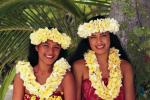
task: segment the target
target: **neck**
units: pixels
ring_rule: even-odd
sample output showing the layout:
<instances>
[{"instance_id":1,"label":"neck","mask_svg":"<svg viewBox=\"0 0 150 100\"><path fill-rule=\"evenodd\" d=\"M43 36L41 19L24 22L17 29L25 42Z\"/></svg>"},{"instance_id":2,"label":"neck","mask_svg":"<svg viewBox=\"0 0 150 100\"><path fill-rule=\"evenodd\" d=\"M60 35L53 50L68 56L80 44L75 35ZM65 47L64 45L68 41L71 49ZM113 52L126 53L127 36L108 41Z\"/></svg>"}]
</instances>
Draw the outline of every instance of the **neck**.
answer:
<instances>
[{"instance_id":1,"label":"neck","mask_svg":"<svg viewBox=\"0 0 150 100\"><path fill-rule=\"evenodd\" d=\"M52 70L52 65L48 65L44 63L41 61L40 60L37 66L38 72L43 73L50 73Z\"/></svg>"},{"instance_id":2,"label":"neck","mask_svg":"<svg viewBox=\"0 0 150 100\"><path fill-rule=\"evenodd\" d=\"M101 67L108 67L108 59L109 53L107 52L108 53L100 54L96 54L97 60Z\"/></svg>"}]
</instances>

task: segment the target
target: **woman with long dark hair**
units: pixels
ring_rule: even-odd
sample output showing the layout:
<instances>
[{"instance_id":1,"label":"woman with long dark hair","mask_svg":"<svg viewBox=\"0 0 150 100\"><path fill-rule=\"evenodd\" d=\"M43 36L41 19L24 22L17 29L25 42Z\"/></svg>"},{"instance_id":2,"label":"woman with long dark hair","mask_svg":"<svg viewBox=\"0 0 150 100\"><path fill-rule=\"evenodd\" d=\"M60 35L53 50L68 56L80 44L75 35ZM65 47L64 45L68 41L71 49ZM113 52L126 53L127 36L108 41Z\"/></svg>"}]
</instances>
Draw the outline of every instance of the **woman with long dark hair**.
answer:
<instances>
[{"instance_id":1,"label":"woman with long dark hair","mask_svg":"<svg viewBox=\"0 0 150 100\"><path fill-rule=\"evenodd\" d=\"M79 26L78 30L78 34L82 39L76 51L71 60L71 63L73 63L73 70L76 82L77 96L77 100L134 100L135 98L134 90L133 77L132 67L126 53L122 47L120 42L118 38L114 33L119 31L119 25L117 21L115 19L111 18L107 18L99 16L97 16L92 18L87 22Z\"/></svg>"},{"instance_id":2,"label":"woman with long dark hair","mask_svg":"<svg viewBox=\"0 0 150 100\"><path fill-rule=\"evenodd\" d=\"M44 28L41 28L36 31L32 33L31 33L30 37L31 41L29 57L29 62L27 61L19 61L16 66L16 76L14 80L13 100L75 100L74 82L72 74L70 71L70 66L65 58L63 58L64 50L68 48L71 42L71 38L65 34L61 34L56 28L47 29L49 28L42 29Z\"/></svg>"}]
</instances>

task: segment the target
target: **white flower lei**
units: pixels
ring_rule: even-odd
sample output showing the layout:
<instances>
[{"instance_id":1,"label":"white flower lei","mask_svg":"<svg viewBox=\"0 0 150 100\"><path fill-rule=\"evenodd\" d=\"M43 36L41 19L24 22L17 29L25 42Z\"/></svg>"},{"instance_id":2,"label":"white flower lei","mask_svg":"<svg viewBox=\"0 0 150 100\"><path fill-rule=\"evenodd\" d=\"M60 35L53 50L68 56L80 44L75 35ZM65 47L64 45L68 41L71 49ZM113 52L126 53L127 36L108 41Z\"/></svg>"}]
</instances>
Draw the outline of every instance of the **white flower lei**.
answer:
<instances>
[{"instance_id":1,"label":"white flower lei","mask_svg":"<svg viewBox=\"0 0 150 100\"><path fill-rule=\"evenodd\" d=\"M115 49L116 48L111 48L110 51L109 56L109 60L108 62L109 66L108 68L110 72L109 75L108 85L106 87L103 81L102 80L102 75L101 75L102 73L100 69L99 70L99 65L97 61L97 59L95 55L95 52L91 50L89 50L89 52L84 55L85 61L86 61L86 65L89 69L89 78L92 84L92 87L96 88L95 89L95 93L100 97L105 100L112 100L118 96L120 91L120 87L122 86L122 76L120 66L121 61L120 60L119 55L120 57L119 52L119 50Z\"/></svg>"},{"instance_id":2,"label":"white flower lei","mask_svg":"<svg viewBox=\"0 0 150 100\"><path fill-rule=\"evenodd\" d=\"M33 32L33 33L30 34L31 43L35 45L38 45L43 42L46 42L48 39L58 43L59 44L60 44L63 49L67 49L71 43L71 38L64 33L61 34L57 29L58 28L53 28L49 30L48 28L42 29L44 28L39 28L38 30Z\"/></svg>"},{"instance_id":3,"label":"white flower lei","mask_svg":"<svg viewBox=\"0 0 150 100\"><path fill-rule=\"evenodd\" d=\"M87 37L92 35L93 33L100 32L101 33L109 31L110 32L114 33L119 31L119 26L120 26L117 21L113 18L107 18L103 19L92 20L88 23L85 23L79 26L77 34L81 37L83 38L87 38Z\"/></svg>"},{"instance_id":4,"label":"white flower lei","mask_svg":"<svg viewBox=\"0 0 150 100\"><path fill-rule=\"evenodd\" d=\"M16 66L16 73L20 73L20 76L23 81L24 81L24 85L28 91L29 91L31 95L32 94L39 96L41 98L49 98L58 87L62 81L67 70L68 69L69 71L70 67L70 66L67 61L63 58L62 58L58 60L57 60L54 65L53 70L51 74L47 79L45 84L41 85L37 82L36 83L36 78L34 74L33 69L29 62L21 61L18 62Z\"/></svg>"}]
</instances>

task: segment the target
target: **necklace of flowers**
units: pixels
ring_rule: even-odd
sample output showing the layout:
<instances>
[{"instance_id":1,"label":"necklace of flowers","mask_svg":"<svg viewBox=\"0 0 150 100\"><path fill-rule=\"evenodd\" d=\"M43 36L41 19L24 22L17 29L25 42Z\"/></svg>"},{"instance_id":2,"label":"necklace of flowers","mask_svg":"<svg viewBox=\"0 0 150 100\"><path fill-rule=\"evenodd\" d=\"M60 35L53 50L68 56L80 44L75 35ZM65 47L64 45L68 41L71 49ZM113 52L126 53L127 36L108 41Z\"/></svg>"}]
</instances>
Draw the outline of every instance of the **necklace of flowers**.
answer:
<instances>
[{"instance_id":1,"label":"necklace of flowers","mask_svg":"<svg viewBox=\"0 0 150 100\"><path fill-rule=\"evenodd\" d=\"M42 99L38 98L34 95L32 96L31 96L30 100L62 100L61 96L51 96L46 99Z\"/></svg>"},{"instance_id":2,"label":"necklace of flowers","mask_svg":"<svg viewBox=\"0 0 150 100\"><path fill-rule=\"evenodd\" d=\"M54 63L54 65L53 70L51 74L47 79L45 84L42 85L37 82L36 79L35 75L34 74L33 69L29 62L21 61L18 62L16 66L16 73L20 73L20 76L23 81L24 81L24 85L28 91L29 91L31 95L32 94L39 96L40 98L44 98L46 99L53 94L61 83L63 79L65 74L70 68L70 66L66 60L67 59L62 58L58 60Z\"/></svg>"},{"instance_id":3,"label":"necklace of flowers","mask_svg":"<svg viewBox=\"0 0 150 100\"><path fill-rule=\"evenodd\" d=\"M88 51L88 53L85 53L84 58L86 62L86 65L89 69L89 78L91 82L93 88L95 88L95 93L100 97L105 100L112 100L118 96L120 91L120 87L122 86L122 76L120 66L121 61L119 57L120 56L119 54L119 50L115 49L116 48L111 48L109 53L108 64L109 76L108 85L106 86L103 81L102 78L102 73L100 69L99 70L99 65L97 61L97 59L95 55L95 52L91 50Z\"/></svg>"}]
</instances>

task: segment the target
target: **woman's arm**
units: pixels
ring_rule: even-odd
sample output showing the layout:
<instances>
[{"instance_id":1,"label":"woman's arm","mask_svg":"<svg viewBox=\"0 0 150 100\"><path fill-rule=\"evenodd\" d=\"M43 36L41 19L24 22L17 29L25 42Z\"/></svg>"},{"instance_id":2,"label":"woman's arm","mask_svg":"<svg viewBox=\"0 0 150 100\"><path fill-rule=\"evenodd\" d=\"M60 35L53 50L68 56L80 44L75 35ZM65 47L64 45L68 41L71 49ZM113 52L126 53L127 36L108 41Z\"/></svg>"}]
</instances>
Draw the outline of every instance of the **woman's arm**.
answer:
<instances>
[{"instance_id":1,"label":"woman's arm","mask_svg":"<svg viewBox=\"0 0 150 100\"><path fill-rule=\"evenodd\" d=\"M76 100L75 93L75 82L73 76L71 72L67 72L67 74L65 76L63 83L64 97L65 100Z\"/></svg>"},{"instance_id":2,"label":"woman's arm","mask_svg":"<svg viewBox=\"0 0 150 100\"><path fill-rule=\"evenodd\" d=\"M135 100L135 92L134 87L133 76L133 72L131 64L130 65L127 61L123 60L121 64L121 66L123 74L123 82L125 90L125 100Z\"/></svg>"},{"instance_id":3,"label":"woman's arm","mask_svg":"<svg viewBox=\"0 0 150 100\"><path fill-rule=\"evenodd\" d=\"M76 93L77 91L76 96L77 100L81 100L81 88L82 82L83 72L84 60L80 60L76 61L73 65L73 72L75 79L75 81L76 85L75 83L76 87Z\"/></svg>"},{"instance_id":4,"label":"woman's arm","mask_svg":"<svg viewBox=\"0 0 150 100\"><path fill-rule=\"evenodd\" d=\"M24 94L24 89L23 82L20 78L20 75L18 74L17 73L14 80L13 91L13 95L12 100L23 100Z\"/></svg>"}]
</instances>

